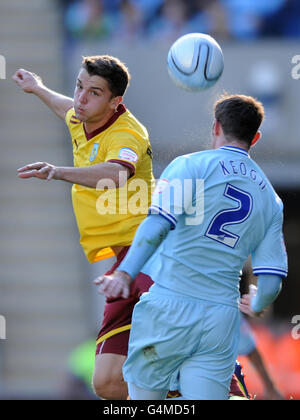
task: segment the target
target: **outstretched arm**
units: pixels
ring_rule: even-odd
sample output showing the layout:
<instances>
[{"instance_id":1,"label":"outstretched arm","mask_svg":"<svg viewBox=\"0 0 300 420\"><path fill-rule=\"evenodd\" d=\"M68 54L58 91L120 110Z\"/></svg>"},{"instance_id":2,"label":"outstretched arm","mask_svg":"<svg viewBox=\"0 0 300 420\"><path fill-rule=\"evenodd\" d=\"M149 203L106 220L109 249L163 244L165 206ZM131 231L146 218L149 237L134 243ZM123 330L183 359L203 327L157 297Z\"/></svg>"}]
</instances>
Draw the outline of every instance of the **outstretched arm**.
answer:
<instances>
[{"instance_id":1,"label":"outstretched arm","mask_svg":"<svg viewBox=\"0 0 300 420\"><path fill-rule=\"evenodd\" d=\"M162 216L157 214L155 215L150 215L142 222L137 231L130 249L125 258L116 271L110 276L103 275L95 279L94 284L99 285L98 292L105 295L108 298L120 297L127 298L130 293L130 284L134 279L148 260L156 250L167 235L172 227L171 223Z\"/></svg>"},{"instance_id":2,"label":"outstretched arm","mask_svg":"<svg viewBox=\"0 0 300 420\"><path fill-rule=\"evenodd\" d=\"M19 69L12 77L12 78L21 89L25 92L34 94L44 102L56 115L62 119L64 119L66 114L69 109L73 107L73 99L65 96L49 89L44 85L41 78L36 74L23 69Z\"/></svg>"},{"instance_id":3,"label":"outstretched arm","mask_svg":"<svg viewBox=\"0 0 300 420\"><path fill-rule=\"evenodd\" d=\"M24 179L34 177L45 180L50 180L52 179L61 180L91 188L96 188L99 181L105 179L112 180L116 188L125 185L130 175L130 170L121 164L108 162L92 165L88 167L57 167L46 162L36 162L18 169L18 177Z\"/></svg>"}]
</instances>

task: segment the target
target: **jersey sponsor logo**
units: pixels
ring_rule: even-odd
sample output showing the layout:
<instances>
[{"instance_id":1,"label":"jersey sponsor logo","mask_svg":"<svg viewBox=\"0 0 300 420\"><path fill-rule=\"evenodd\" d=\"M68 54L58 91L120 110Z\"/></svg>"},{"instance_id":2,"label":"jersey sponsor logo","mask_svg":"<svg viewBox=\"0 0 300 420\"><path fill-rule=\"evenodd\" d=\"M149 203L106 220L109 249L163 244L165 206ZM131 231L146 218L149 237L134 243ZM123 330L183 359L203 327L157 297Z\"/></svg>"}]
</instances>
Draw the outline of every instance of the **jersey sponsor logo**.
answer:
<instances>
[{"instance_id":1,"label":"jersey sponsor logo","mask_svg":"<svg viewBox=\"0 0 300 420\"><path fill-rule=\"evenodd\" d=\"M99 144L95 143L91 152L91 154L89 158L89 161L92 162L94 161L97 155L98 150L99 148Z\"/></svg>"},{"instance_id":2,"label":"jersey sponsor logo","mask_svg":"<svg viewBox=\"0 0 300 420\"><path fill-rule=\"evenodd\" d=\"M136 163L138 160L138 156L136 152L129 148L122 148L119 153L118 158L126 160L132 162Z\"/></svg>"}]
</instances>

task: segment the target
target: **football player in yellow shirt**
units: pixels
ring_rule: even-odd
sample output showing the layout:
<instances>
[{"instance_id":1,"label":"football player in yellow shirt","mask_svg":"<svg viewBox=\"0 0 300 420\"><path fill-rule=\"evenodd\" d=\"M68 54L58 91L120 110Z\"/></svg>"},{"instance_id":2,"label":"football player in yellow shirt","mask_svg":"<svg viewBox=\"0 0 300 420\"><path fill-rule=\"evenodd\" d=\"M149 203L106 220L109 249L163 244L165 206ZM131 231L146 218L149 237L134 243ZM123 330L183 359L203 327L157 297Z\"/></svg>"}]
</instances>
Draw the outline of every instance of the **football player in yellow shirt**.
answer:
<instances>
[{"instance_id":1,"label":"football player in yellow shirt","mask_svg":"<svg viewBox=\"0 0 300 420\"><path fill-rule=\"evenodd\" d=\"M23 178L37 177L46 180L55 179L73 183L72 194L73 206L80 234L80 242L90 263L115 255L118 260L107 275L115 270L126 254L139 224L146 217L154 184L152 169L152 153L146 128L127 110L122 101L130 79L130 75L125 65L115 57L107 56L84 57L78 76L73 99L48 89L37 75L20 68L12 78L24 92L33 93L61 118L65 120L72 138L74 161L74 167L58 167L45 162L38 162L27 165L18 170L18 177ZM103 399L127 399L127 386L123 379L122 369L127 353L132 310L142 293L148 290L153 280L141 272L134 281L129 298L110 299L106 301L103 324L97 339L96 357L93 383L96 394Z\"/></svg>"}]
</instances>

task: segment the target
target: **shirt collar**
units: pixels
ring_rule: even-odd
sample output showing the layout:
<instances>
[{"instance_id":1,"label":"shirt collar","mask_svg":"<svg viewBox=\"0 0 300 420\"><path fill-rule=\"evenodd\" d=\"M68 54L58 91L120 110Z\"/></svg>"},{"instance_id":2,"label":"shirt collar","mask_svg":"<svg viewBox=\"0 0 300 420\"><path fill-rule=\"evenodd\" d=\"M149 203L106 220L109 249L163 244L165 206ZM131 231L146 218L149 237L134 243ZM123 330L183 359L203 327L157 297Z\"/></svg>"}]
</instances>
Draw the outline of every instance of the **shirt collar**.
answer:
<instances>
[{"instance_id":1,"label":"shirt collar","mask_svg":"<svg viewBox=\"0 0 300 420\"><path fill-rule=\"evenodd\" d=\"M86 137L87 141L91 140L92 138L101 133L111 126L120 116L121 115L126 112L126 108L125 105L121 104L120 103L117 109L117 110L111 118L102 126L93 131L94 132L87 133L83 123L83 127Z\"/></svg>"},{"instance_id":2,"label":"shirt collar","mask_svg":"<svg viewBox=\"0 0 300 420\"><path fill-rule=\"evenodd\" d=\"M233 146L223 146L219 149L224 150L225 150L237 153L242 154L249 157L249 153L245 150L241 148Z\"/></svg>"}]
</instances>

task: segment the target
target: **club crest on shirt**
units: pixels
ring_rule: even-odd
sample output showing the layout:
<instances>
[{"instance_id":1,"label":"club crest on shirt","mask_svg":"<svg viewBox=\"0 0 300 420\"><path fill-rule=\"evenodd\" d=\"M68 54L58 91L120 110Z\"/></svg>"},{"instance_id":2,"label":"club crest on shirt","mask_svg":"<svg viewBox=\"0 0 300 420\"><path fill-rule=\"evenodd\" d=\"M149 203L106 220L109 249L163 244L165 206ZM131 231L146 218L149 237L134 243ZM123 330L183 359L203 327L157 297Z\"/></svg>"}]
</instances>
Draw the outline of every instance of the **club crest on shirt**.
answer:
<instances>
[{"instance_id":1,"label":"club crest on shirt","mask_svg":"<svg viewBox=\"0 0 300 420\"><path fill-rule=\"evenodd\" d=\"M136 152L129 148L122 148L119 153L118 157L125 160L136 163L138 160L138 156L136 153Z\"/></svg>"},{"instance_id":2,"label":"club crest on shirt","mask_svg":"<svg viewBox=\"0 0 300 420\"><path fill-rule=\"evenodd\" d=\"M95 159L96 158L99 147L99 144L95 143L91 152L89 159L90 162L93 162Z\"/></svg>"}]
</instances>

